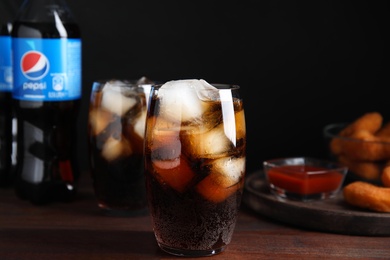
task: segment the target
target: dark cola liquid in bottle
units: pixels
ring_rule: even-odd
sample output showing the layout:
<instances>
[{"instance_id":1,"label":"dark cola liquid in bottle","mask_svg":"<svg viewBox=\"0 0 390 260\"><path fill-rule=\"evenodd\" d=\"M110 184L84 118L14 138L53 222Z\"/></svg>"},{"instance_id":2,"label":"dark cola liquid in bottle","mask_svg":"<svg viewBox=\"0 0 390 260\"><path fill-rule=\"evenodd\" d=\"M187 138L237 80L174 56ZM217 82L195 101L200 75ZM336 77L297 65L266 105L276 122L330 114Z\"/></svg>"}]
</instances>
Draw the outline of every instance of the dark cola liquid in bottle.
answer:
<instances>
[{"instance_id":1,"label":"dark cola liquid in bottle","mask_svg":"<svg viewBox=\"0 0 390 260\"><path fill-rule=\"evenodd\" d=\"M17 154L17 161L15 187L16 193L20 198L29 200L34 204L42 204L54 201L70 201L74 199L77 192L77 183L79 172L76 155L77 135L77 119L79 112L81 97L81 38L79 26L75 21L65 1L61 0L25 0L13 24L12 35L14 81L13 98L18 123Z\"/></svg>"},{"instance_id":2,"label":"dark cola liquid in bottle","mask_svg":"<svg viewBox=\"0 0 390 260\"><path fill-rule=\"evenodd\" d=\"M11 24L5 22L0 29L0 187L7 187L11 185L13 176L12 175L12 122L13 118L12 99L12 86L13 78L12 73L11 50L11 38L10 34Z\"/></svg>"}]
</instances>

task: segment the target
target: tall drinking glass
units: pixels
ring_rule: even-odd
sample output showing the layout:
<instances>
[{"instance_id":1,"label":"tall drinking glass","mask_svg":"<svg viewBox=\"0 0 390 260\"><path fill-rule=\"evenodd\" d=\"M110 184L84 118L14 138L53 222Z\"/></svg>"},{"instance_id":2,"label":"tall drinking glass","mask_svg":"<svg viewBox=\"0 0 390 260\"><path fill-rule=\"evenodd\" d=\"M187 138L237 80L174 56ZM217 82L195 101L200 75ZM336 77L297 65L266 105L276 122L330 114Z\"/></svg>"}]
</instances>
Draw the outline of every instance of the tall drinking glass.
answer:
<instances>
[{"instance_id":1,"label":"tall drinking glass","mask_svg":"<svg viewBox=\"0 0 390 260\"><path fill-rule=\"evenodd\" d=\"M210 84L203 80L176 80L152 87L147 117L145 140L145 165L146 187L153 228L158 245L163 250L173 255L186 256L203 256L212 255L222 252L231 241L241 201L246 165L246 132L243 102L239 95L239 86L235 86L223 84Z\"/></svg>"},{"instance_id":2,"label":"tall drinking glass","mask_svg":"<svg viewBox=\"0 0 390 260\"><path fill-rule=\"evenodd\" d=\"M147 212L146 194L144 176L143 148L147 102L150 90L151 84L134 81L114 80L101 80L93 83L89 109L89 143L90 167L94 190L100 208L110 215L139 215Z\"/></svg>"}]
</instances>

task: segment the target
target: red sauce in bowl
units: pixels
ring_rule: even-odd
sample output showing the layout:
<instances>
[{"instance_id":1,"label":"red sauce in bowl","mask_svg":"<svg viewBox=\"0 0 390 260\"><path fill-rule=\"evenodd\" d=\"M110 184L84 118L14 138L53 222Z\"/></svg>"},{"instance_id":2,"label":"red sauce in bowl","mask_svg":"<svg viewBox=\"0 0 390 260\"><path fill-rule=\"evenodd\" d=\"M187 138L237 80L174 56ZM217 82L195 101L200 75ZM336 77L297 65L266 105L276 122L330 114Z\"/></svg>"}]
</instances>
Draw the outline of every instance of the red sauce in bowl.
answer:
<instances>
[{"instance_id":1,"label":"red sauce in bowl","mask_svg":"<svg viewBox=\"0 0 390 260\"><path fill-rule=\"evenodd\" d=\"M336 190L340 186L343 179L343 174L335 170L334 171L324 168L314 166L302 165L289 165L287 166L282 166L269 169L268 174L268 181L275 186L282 189L286 190L287 192L296 193L304 195L316 194L319 193L332 191Z\"/></svg>"}]
</instances>

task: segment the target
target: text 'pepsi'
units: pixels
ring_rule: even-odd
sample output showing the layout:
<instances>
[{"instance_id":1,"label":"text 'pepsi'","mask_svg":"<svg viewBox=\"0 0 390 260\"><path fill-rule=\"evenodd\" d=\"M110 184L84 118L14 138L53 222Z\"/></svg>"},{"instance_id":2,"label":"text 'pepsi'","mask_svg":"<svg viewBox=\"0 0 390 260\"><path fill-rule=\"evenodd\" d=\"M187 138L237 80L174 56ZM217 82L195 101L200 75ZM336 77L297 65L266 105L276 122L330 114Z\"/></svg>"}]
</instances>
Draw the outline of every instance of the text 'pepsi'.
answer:
<instances>
[{"instance_id":1,"label":"text 'pepsi'","mask_svg":"<svg viewBox=\"0 0 390 260\"><path fill-rule=\"evenodd\" d=\"M81 39L44 39L22 38L16 38L13 42L15 59L18 64L19 69L15 70L15 80L13 94L13 98L22 100L57 101L79 99L81 96ZM59 58L59 54L63 56Z\"/></svg>"}]
</instances>

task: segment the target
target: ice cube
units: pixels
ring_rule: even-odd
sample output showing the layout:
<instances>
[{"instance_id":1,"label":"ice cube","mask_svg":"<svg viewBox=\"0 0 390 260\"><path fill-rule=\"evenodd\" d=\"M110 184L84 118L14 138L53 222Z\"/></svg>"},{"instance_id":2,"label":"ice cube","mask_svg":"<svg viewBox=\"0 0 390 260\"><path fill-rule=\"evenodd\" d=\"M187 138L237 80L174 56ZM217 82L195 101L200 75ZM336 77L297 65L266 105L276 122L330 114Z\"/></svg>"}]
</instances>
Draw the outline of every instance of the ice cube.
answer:
<instances>
[{"instance_id":1,"label":"ice cube","mask_svg":"<svg viewBox=\"0 0 390 260\"><path fill-rule=\"evenodd\" d=\"M139 101L135 92L132 96L127 93L132 90L130 90L125 87L124 83L120 82L116 84L112 82L107 82L103 89L103 95L101 103L101 106L106 109L117 115L121 116L134 107Z\"/></svg>"},{"instance_id":2,"label":"ice cube","mask_svg":"<svg viewBox=\"0 0 390 260\"><path fill-rule=\"evenodd\" d=\"M181 126L183 131L181 135L184 145L183 145L189 154L193 154L195 158L218 158L235 152L235 147L243 144L241 139L245 139L246 134L244 109L242 109L236 113L228 108L221 112L218 108L204 113L202 117L203 122L195 122L194 125L190 124L185 127Z\"/></svg>"},{"instance_id":3,"label":"ice cube","mask_svg":"<svg viewBox=\"0 0 390 260\"><path fill-rule=\"evenodd\" d=\"M246 127L244 110L243 109L235 113L235 121L236 133L236 137L237 139L241 139L246 137Z\"/></svg>"},{"instance_id":4,"label":"ice cube","mask_svg":"<svg viewBox=\"0 0 390 260\"><path fill-rule=\"evenodd\" d=\"M145 146L153 153L153 157L158 159L165 160L169 160L177 158L181 153L182 149L180 137L180 125L176 125L169 121L161 117L151 117L147 119L147 123L146 135L150 137L148 139L147 137Z\"/></svg>"},{"instance_id":5,"label":"ice cube","mask_svg":"<svg viewBox=\"0 0 390 260\"><path fill-rule=\"evenodd\" d=\"M216 160L210 165L210 174L197 184L196 191L200 194L206 199L215 203L222 202L236 191L242 187L244 178L245 170L245 158L224 157Z\"/></svg>"},{"instance_id":6,"label":"ice cube","mask_svg":"<svg viewBox=\"0 0 390 260\"><path fill-rule=\"evenodd\" d=\"M203 80L189 79L191 80L174 80L166 83L159 89L160 105L160 112L167 118L169 118L175 121L190 121L201 116L206 109L205 105L202 101L209 99L206 90L213 90L217 89Z\"/></svg>"},{"instance_id":7,"label":"ice cube","mask_svg":"<svg viewBox=\"0 0 390 260\"><path fill-rule=\"evenodd\" d=\"M119 139L116 139L112 137L109 137L103 146L102 151L102 156L108 161L112 161L121 157L125 157L128 156L132 154L132 148L130 143L123 136Z\"/></svg>"},{"instance_id":8,"label":"ice cube","mask_svg":"<svg viewBox=\"0 0 390 260\"><path fill-rule=\"evenodd\" d=\"M224 125L221 124L209 131L205 132L201 132L187 131L181 135L183 142L183 146L186 151L192 156L196 158L217 158L228 155L231 151L233 147L233 143L229 139L225 133Z\"/></svg>"},{"instance_id":9,"label":"ice cube","mask_svg":"<svg viewBox=\"0 0 390 260\"><path fill-rule=\"evenodd\" d=\"M144 99L143 99L146 104L146 108L148 106L150 91L153 84L155 84L155 82L144 76L140 78L136 83L138 86L142 87L143 92L144 96Z\"/></svg>"},{"instance_id":10,"label":"ice cube","mask_svg":"<svg viewBox=\"0 0 390 260\"><path fill-rule=\"evenodd\" d=\"M199 182L195 188L198 193L200 194L206 199L214 203L219 203L225 200L240 188L241 188L242 184L238 183L232 186L226 187L224 187L220 185L219 176L217 175L209 175L200 182Z\"/></svg>"},{"instance_id":11,"label":"ice cube","mask_svg":"<svg viewBox=\"0 0 390 260\"><path fill-rule=\"evenodd\" d=\"M141 77L141 78L137 80L137 84L139 85L148 84L148 85L150 84L154 84L154 81L149 79L150 78L148 78L144 76Z\"/></svg>"},{"instance_id":12,"label":"ice cube","mask_svg":"<svg viewBox=\"0 0 390 260\"><path fill-rule=\"evenodd\" d=\"M146 110L143 110L134 120L134 131L140 138L144 139L145 130L145 126L146 114L147 114Z\"/></svg>"},{"instance_id":13,"label":"ice cube","mask_svg":"<svg viewBox=\"0 0 390 260\"><path fill-rule=\"evenodd\" d=\"M171 160L153 160L153 164L154 170L157 175L157 179L164 184L168 185L172 188L179 192L184 192L187 188L192 179L195 177L195 174L191 168L187 160L183 155L178 157Z\"/></svg>"},{"instance_id":14,"label":"ice cube","mask_svg":"<svg viewBox=\"0 0 390 260\"><path fill-rule=\"evenodd\" d=\"M220 180L220 185L224 187L228 187L238 183L245 173L245 166L246 162L245 157L235 158L237 157L225 157L218 159L214 160L211 165L211 174L216 174L222 177Z\"/></svg>"},{"instance_id":15,"label":"ice cube","mask_svg":"<svg viewBox=\"0 0 390 260\"><path fill-rule=\"evenodd\" d=\"M111 113L107 111L96 108L95 109L91 109L89 113L89 124L91 128L91 133L94 135L99 135L110 123L113 119L113 117Z\"/></svg>"}]
</instances>

